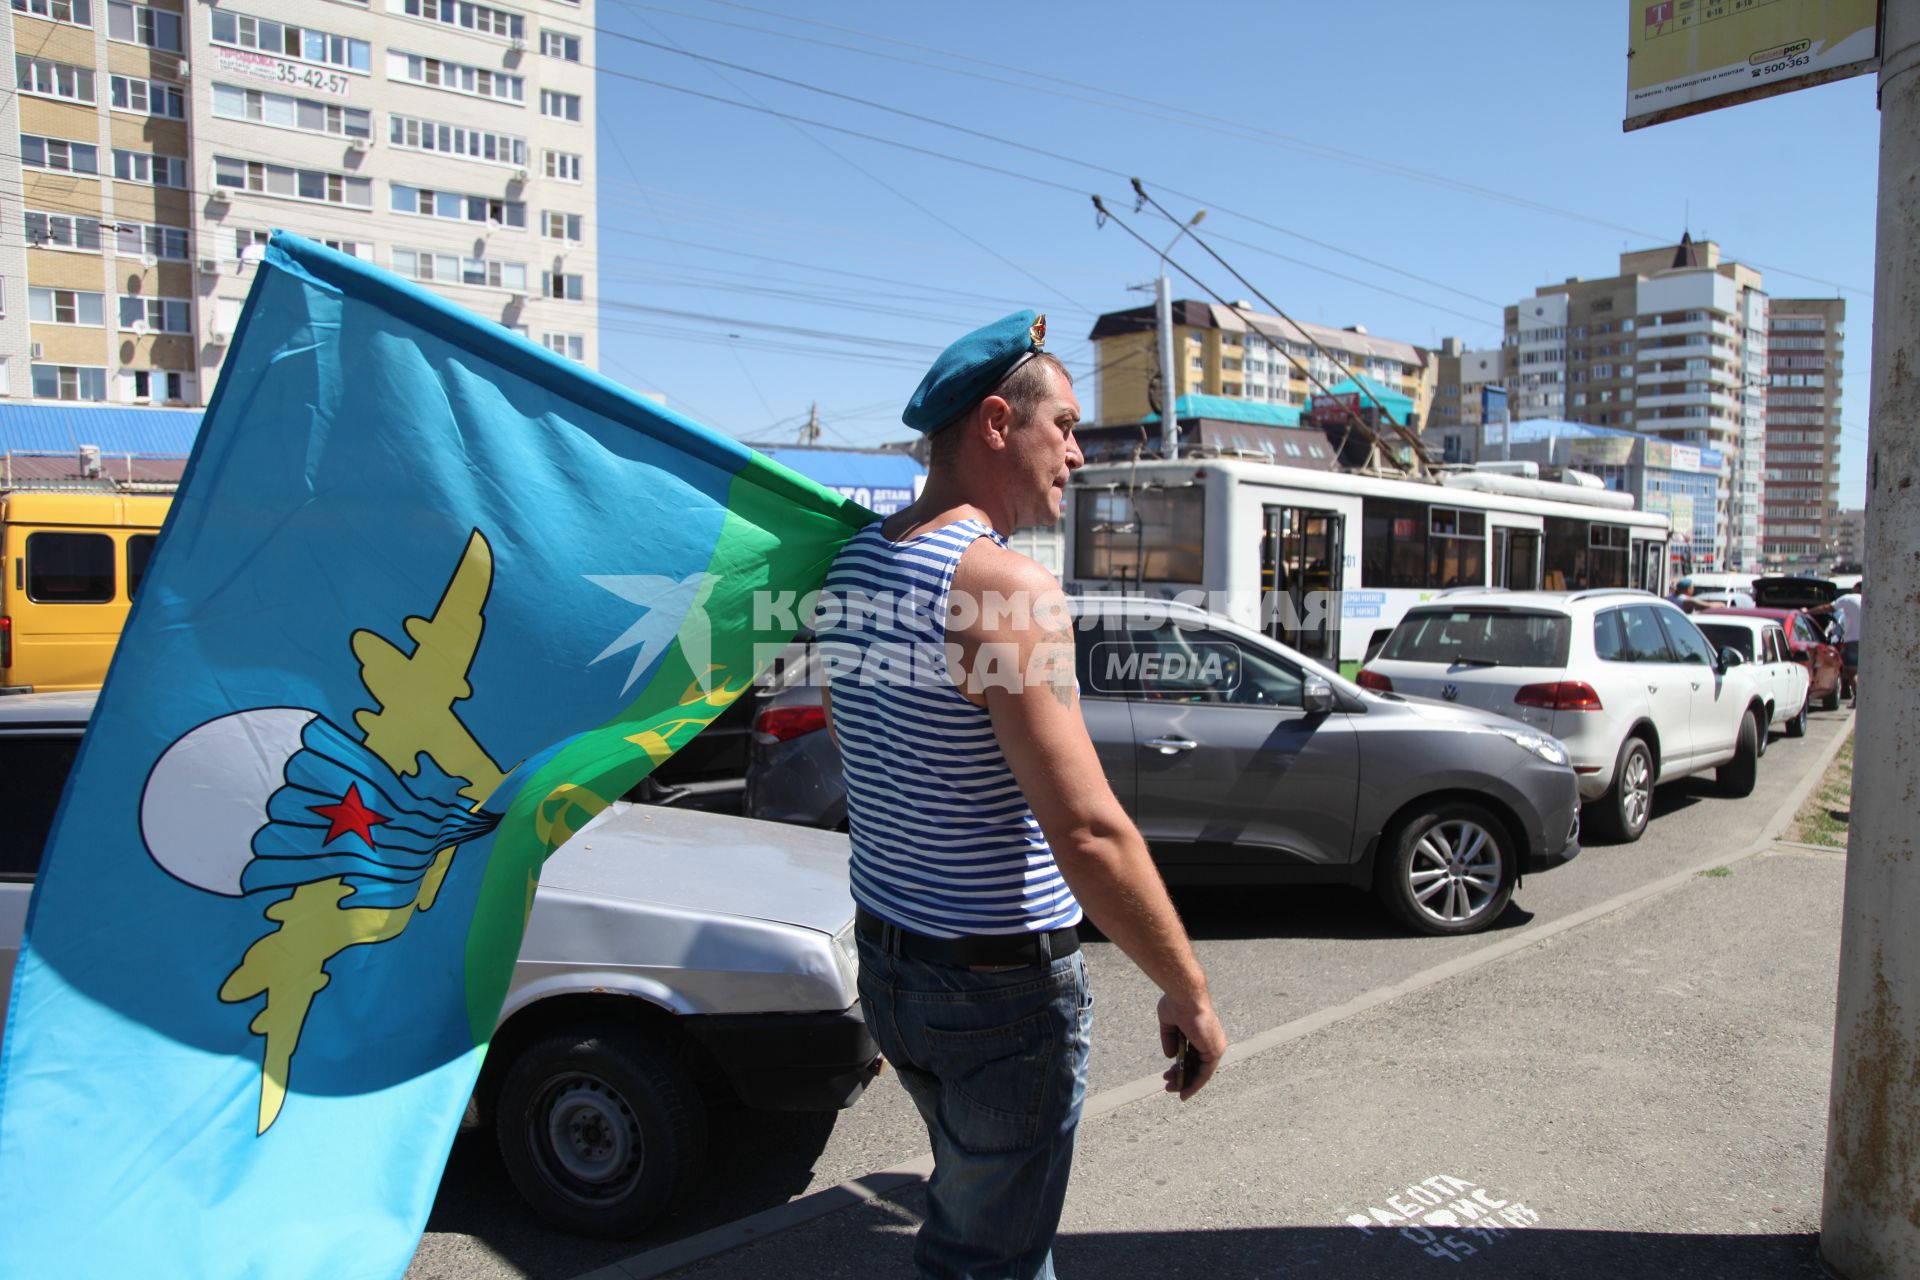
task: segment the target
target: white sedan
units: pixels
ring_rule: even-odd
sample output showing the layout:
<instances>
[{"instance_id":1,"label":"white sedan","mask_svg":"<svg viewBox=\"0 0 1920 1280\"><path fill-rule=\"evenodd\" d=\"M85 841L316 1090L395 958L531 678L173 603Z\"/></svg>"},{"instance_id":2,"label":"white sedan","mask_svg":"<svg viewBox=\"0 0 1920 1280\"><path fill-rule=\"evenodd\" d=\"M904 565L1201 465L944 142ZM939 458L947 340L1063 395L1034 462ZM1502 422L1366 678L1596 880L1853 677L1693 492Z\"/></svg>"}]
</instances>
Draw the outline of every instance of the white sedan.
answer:
<instances>
[{"instance_id":1,"label":"white sedan","mask_svg":"<svg viewBox=\"0 0 1920 1280\"><path fill-rule=\"evenodd\" d=\"M1810 675L1807 666L1794 661L1784 630L1777 622L1757 617L1725 617L1707 613L1695 615L1694 622L1717 650L1735 649L1750 666L1766 708L1769 726L1781 726L1789 737L1804 737L1810 704ZM1765 738L1759 743L1764 753Z\"/></svg>"}]
</instances>

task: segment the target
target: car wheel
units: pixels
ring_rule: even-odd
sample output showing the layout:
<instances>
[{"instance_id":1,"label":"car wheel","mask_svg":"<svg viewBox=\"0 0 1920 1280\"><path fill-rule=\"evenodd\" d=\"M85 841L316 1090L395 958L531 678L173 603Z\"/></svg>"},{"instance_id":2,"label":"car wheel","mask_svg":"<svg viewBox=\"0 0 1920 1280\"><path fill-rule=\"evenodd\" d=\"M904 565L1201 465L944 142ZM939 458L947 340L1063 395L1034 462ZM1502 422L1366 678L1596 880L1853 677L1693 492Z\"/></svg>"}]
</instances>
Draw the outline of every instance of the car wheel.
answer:
<instances>
[{"instance_id":1,"label":"car wheel","mask_svg":"<svg viewBox=\"0 0 1920 1280\"><path fill-rule=\"evenodd\" d=\"M1801 738L1806 735L1809 721L1809 709L1811 702L1810 692L1802 701L1802 705L1797 714L1787 721L1785 728L1786 735L1790 738Z\"/></svg>"},{"instance_id":2,"label":"car wheel","mask_svg":"<svg viewBox=\"0 0 1920 1280\"><path fill-rule=\"evenodd\" d=\"M1836 681L1833 690L1822 699L1821 710L1826 711L1837 711L1841 708L1842 695L1840 684Z\"/></svg>"},{"instance_id":3,"label":"car wheel","mask_svg":"<svg viewBox=\"0 0 1920 1280\"><path fill-rule=\"evenodd\" d=\"M1504 828L1484 807L1466 802L1447 802L1413 815L1382 836L1386 857L1378 873L1377 891L1386 908L1417 931L1435 935L1467 934L1484 929L1503 912L1512 894L1516 863Z\"/></svg>"},{"instance_id":4,"label":"car wheel","mask_svg":"<svg viewBox=\"0 0 1920 1280\"><path fill-rule=\"evenodd\" d=\"M1751 711L1743 717L1734 757L1716 770L1716 780L1723 794L1734 797L1743 797L1751 794L1756 786L1759 751L1757 746L1758 716Z\"/></svg>"},{"instance_id":5,"label":"car wheel","mask_svg":"<svg viewBox=\"0 0 1920 1280\"><path fill-rule=\"evenodd\" d=\"M1757 718L1758 735L1756 740L1757 756L1764 757L1770 745L1771 733L1770 729L1771 723L1770 708Z\"/></svg>"},{"instance_id":6,"label":"car wheel","mask_svg":"<svg viewBox=\"0 0 1920 1280\"><path fill-rule=\"evenodd\" d=\"M1612 843L1633 843L1641 838L1650 819L1655 778L1652 752L1646 740L1630 735L1623 744L1617 757L1612 786L1596 803L1596 817L1592 825L1603 840Z\"/></svg>"},{"instance_id":7,"label":"car wheel","mask_svg":"<svg viewBox=\"0 0 1920 1280\"><path fill-rule=\"evenodd\" d=\"M634 1028L601 1024L553 1033L524 1048L504 1077L497 1097L496 1126L503 1163L520 1194L541 1217L566 1231L603 1238L629 1238L652 1224L694 1180L705 1152L706 1116L690 1078L655 1039Z\"/></svg>"}]
</instances>

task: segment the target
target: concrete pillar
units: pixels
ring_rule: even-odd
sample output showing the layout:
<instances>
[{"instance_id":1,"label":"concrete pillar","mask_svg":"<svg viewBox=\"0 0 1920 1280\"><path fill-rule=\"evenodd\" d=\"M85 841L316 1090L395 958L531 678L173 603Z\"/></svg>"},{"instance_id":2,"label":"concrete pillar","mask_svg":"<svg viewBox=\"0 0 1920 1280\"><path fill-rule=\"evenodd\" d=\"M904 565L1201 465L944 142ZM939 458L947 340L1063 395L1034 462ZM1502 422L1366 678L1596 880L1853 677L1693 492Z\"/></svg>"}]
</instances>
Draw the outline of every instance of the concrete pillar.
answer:
<instances>
[{"instance_id":1,"label":"concrete pillar","mask_svg":"<svg viewBox=\"0 0 1920 1280\"><path fill-rule=\"evenodd\" d=\"M1881 128L1867 510L1866 594L1852 812L1845 892L1821 1243L1822 1258L1844 1280L1909 1280L1920 1275L1920 642L1920 350L1920 0L1885 0L1880 91Z\"/></svg>"}]
</instances>

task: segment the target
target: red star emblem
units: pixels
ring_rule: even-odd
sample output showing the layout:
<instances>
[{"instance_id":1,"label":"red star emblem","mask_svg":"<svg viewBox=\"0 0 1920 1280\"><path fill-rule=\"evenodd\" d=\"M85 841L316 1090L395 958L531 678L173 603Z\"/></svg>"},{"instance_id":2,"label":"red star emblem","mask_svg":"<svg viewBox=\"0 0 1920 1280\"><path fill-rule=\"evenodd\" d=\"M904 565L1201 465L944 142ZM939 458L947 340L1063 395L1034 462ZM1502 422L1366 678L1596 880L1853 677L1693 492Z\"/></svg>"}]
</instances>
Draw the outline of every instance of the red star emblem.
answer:
<instances>
[{"instance_id":1,"label":"red star emblem","mask_svg":"<svg viewBox=\"0 0 1920 1280\"><path fill-rule=\"evenodd\" d=\"M347 832L355 833L370 848L375 847L370 828L389 822L389 818L366 807L358 792L357 785L351 783L345 796L336 804L309 807L312 812L329 820L330 827L324 843L330 843Z\"/></svg>"}]
</instances>

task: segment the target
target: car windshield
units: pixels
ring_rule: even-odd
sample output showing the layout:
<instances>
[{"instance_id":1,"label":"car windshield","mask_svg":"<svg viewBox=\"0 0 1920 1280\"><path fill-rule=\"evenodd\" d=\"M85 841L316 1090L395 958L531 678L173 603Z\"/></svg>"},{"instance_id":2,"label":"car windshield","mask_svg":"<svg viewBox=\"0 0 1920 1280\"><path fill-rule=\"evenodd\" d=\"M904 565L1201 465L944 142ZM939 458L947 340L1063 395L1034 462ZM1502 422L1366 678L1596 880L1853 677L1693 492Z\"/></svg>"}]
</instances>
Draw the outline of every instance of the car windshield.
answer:
<instances>
[{"instance_id":1,"label":"car windshield","mask_svg":"<svg viewBox=\"0 0 1920 1280\"><path fill-rule=\"evenodd\" d=\"M1393 632L1380 656L1390 660L1493 666L1564 667L1568 656L1571 620L1562 614L1489 608L1455 607L1410 612Z\"/></svg>"},{"instance_id":2,"label":"car windshield","mask_svg":"<svg viewBox=\"0 0 1920 1280\"><path fill-rule=\"evenodd\" d=\"M1745 660L1753 661L1755 652L1754 633L1747 627L1725 624L1701 623L1696 620L1696 624L1718 652L1730 647L1738 651Z\"/></svg>"}]
</instances>

